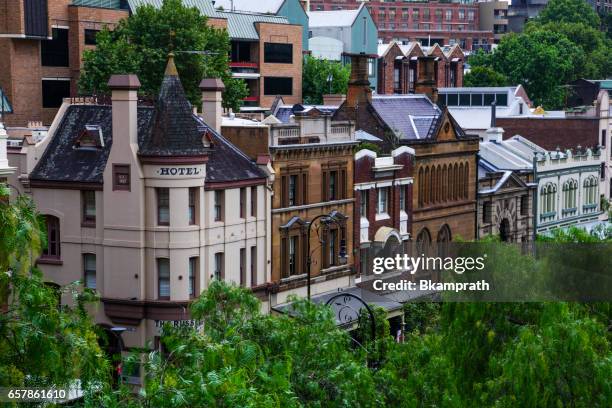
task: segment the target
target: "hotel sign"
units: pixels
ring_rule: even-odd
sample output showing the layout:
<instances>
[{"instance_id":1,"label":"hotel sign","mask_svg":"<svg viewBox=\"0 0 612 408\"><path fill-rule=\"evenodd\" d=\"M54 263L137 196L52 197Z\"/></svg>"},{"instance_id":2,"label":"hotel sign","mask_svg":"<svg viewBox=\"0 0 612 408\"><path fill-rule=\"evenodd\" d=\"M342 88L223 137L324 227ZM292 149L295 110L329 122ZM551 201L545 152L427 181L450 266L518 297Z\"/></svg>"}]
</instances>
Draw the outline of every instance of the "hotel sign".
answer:
<instances>
[{"instance_id":1,"label":"hotel sign","mask_svg":"<svg viewBox=\"0 0 612 408\"><path fill-rule=\"evenodd\" d=\"M157 175L162 176L186 176L201 175L201 169L197 167L160 167L156 172Z\"/></svg>"}]
</instances>

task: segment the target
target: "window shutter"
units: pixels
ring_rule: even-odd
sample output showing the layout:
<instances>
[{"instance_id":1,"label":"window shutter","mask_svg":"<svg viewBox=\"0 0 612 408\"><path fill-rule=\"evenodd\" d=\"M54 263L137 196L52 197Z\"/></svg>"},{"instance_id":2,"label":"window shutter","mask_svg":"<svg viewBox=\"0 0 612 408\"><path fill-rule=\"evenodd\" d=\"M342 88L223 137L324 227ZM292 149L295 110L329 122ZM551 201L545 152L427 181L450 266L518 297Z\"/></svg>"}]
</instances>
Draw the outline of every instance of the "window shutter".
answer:
<instances>
[{"instance_id":1,"label":"window shutter","mask_svg":"<svg viewBox=\"0 0 612 408\"><path fill-rule=\"evenodd\" d=\"M281 179L281 206L284 207L288 206L288 180L287 176L282 176Z\"/></svg>"}]
</instances>

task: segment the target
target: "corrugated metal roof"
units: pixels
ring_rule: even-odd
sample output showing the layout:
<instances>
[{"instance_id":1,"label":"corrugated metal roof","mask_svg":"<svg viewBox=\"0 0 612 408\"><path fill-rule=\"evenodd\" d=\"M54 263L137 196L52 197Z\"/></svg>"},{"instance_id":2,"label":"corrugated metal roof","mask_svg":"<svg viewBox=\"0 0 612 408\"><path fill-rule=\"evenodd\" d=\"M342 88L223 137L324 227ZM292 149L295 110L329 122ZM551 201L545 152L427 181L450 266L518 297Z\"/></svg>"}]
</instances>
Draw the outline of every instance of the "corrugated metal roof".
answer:
<instances>
[{"instance_id":1,"label":"corrugated metal roof","mask_svg":"<svg viewBox=\"0 0 612 408\"><path fill-rule=\"evenodd\" d=\"M120 0L72 0L72 4L76 6L93 7L113 9L119 9L126 8L124 3L123 8Z\"/></svg>"},{"instance_id":2,"label":"corrugated metal roof","mask_svg":"<svg viewBox=\"0 0 612 408\"><path fill-rule=\"evenodd\" d=\"M232 4L234 11L243 11L276 14L285 0L216 0L215 5L216 9L221 7L227 11L232 11Z\"/></svg>"},{"instance_id":3,"label":"corrugated metal roof","mask_svg":"<svg viewBox=\"0 0 612 408\"><path fill-rule=\"evenodd\" d=\"M309 22L309 27L313 28L322 27L351 27L362 8L358 9L346 10L313 11L308 12Z\"/></svg>"},{"instance_id":4,"label":"corrugated metal roof","mask_svg":"<svg viewBox=\"0 0 612 408\"><path fill-rule=\"evenodd\" d=\"M181 0L185 6L197 8L201 13L210 17L217 17L217 12L214 7L210 0ZM163 0L127 0L130 8L134 13L138 7L145 5L151 5L157 8L161 7L163 3Z\"/></svg>"},{"instance_id":5,"label":"corrugated metal roof","mask_svg":"<svg viewBox=\"0 0 612 408\"><path fill-rule=\"evenodd\" d=\"M228 33L231 39L257 40L259 39L259 35L255 27L255 23L263 23L290 24L286 17L268 15L251 13L231 12L216 12L218 17L227 19L228 23L227 25Z\"/></svg>"},{"instance_id":6,"label":"corrugated metal roof","mask_svg":"<svg viewBox=\"0 0 612 408\"><path fill-rule=\"evenodd\" d=\"M210 0L182 0L183 4L189 7L195 7L203 14L209 17L219 18L227 20L227 25L228 33L231 39L258 40L259 36L254 24L260 22L282 24L290 24L286 17L263 14L244 12L217 11ZM138 7L144 5L151 5L158 8L162 6L164 0L128 0L131 11L135 12Z\"/></svg>"}]
</instances>

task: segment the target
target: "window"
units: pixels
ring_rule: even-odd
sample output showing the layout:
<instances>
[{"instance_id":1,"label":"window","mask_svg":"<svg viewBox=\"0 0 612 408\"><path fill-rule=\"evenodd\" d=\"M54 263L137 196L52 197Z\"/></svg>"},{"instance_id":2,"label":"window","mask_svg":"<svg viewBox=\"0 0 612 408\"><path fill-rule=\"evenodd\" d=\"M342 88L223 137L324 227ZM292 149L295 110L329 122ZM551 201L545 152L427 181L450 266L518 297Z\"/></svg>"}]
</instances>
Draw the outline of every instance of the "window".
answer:
<instances>
[{"instance_id":1,"label":"window","mask_svg":"<svg viewBox=\"0 0 612 408\"><path fill-rule=\"evenodd\" d=\"M303 171L300 173L290 174L281 176L281 206L286 207L307 204L307 171Z\"/></svg>"},{"instance_id":2,"label":"window","mask_svg":"<svg viewBox=\"0 0 612 408\"><path fill-rule=\"evenodd\" d=\"M393 76L393 81L394 91L399 92L400 90L400 68L398 67L394 67Z\"/></svg>"},{"instance_id":3,"label":"window","mask_svg":"<svg viewBox=\"0 0 612 408\"><path fill-rule=\"evenodd\" d=\"M157 203L158 225L164 226L168 226L170 223L169 192L169 188L156 188Z\"/></svg>"},{"instance_id":4,"label":"window","mask_svg":"<svg viewBox=\"0 0 612 408\"><path fill-rule=\"evenodd\" d=\"M266 42L264 45L264 63L282 63L293 64L293 44L271 43Z\"/></svg>"},{"instance_id":5,"label":"window","mask_svg":"<svg viewBox=\"0 0 612 408\"><path fill-rule=\"evenodd\" d=\"M246 218L246 188L240 188L239 207L240 218Z\"/></svg>"},{"instance_id":6,"label":"window","mask_svg":"<svg viewBox=\"0 0 612 408\"><path fill-rule=\"evenodd\" d=\"M95 226L96 220L96 202L95 191L91 190L82 191L81 195L82 203L82 224L88 226Z\"/></svg>"},{"instance_id":7,"label":"window","mask_svg":"<svg viewBox=\"0 0 612 408\"><path fill-rule=\"evenodd\" d=\"M45 40L41 41L41 66L64 67L68 67L69 65L68 29L62 28L52 28L52 40Z\"/></svg>"},{"instance_id":8,"label":"window","mask_svg":"<svg viewBox=\"0 0 612 408\"><path fill-rule=\"evenodd\" d=\"M486 224L491 223L492 221L492 203L490 202L484 202L483 205L482 222Z\"/></svg>"},{"instance_id":9,"label":"window","mask_svg":"<svg viewBox=\"0 0 612 408\"><path fill-rule=\"evenodd\" d=\"M378 199L377 214L386 214L388 211L388 187L378 188Z\"/></svg>"},{"instance_id":10,"label":"window","mask_svg":"<svg viewBox=\"0 0 612 408\"><path fill-rule=\"evenodd\" d=\"M131 187L130 174L130 166L128 165L117 164L113 164L113 191L121 190L126 191L130 191Z\"/></svg>"},{"instance_id":11,"label":"window","mask_svg":"<svg viewBox=\"0 0 612 408\"><path fill-rule=\"evenodd\" d=\"M547 217L553 216L556 211L556 195L557 189L556 185L552 183L549 183L542 187L540 194L541 196L541 215L546 218Z\"/></svg>"},{"instance_id":12,"label":"window","mask_svg":"<svg viewBox=\"0 0 612 408\"><path fill-rule=\"evenodd\" d=\"M250 249L250 264L251 282L251 286L253 287L257 285L257 250L256 246L251 246Z\"/></svg>"},{"instance_id":13,"label":"window","mask_svg":"<svg viewBox=\"0 0 612 408\"><path fill-rule=\"evenodd\" d=\"M298 236L292 236L288 238L289 242L288 254L289 266L289 275L292 276L297 274L297 250L299 241Z\"/></svg>"},{"instance_id":14,"label":"window","mask_svg":"<svg viewBox=\"0 0 612 408\"><path fill-rule=\"evenodd\" d=\"M224 215L224 191L220 190L215 190L214 193L214 211L215 221L223 221Z\"/></svg>"},{"instance_id":15,"label":"window","mask_svg":"<svg viewBox=\"0 0 612 408\"><path fill-rule=\"evenodd\" d=\"M92 254L84 254L83 257L84 282L84 287L92 289L96 289L96 255Z\"/></svg>"},{"instance_id":16,"label":"window","mask_svg":"<svg viewBox=\"0 0 612 408\"><path fill-rule=\"evenodd\" d=\"M337 241L338 233L337 229L330 229L328 236L328 265L333 266L337 264L337 258L336 254L337 248Z\"/></svg>"},{"instance_id":17,"label":"window","mask_svg":"<svg viewBox=\"0 0 612 408\"><path fill-rule=\"evenodd\" d=\"M170 273L169 258L157 258L158 284L158 299L162 300L166 300L170 299Z\"/></svg>"},{"instance_id":18,"label":"window","mask_svg":"<svg viewBox=\"0 0 612 408\"><path fill-rule=\"evenodd\" d=\"M585 206L596 206L598 182L597 178L593 176L589 176L583 183L584 189L584 198L585 196L584 202Z\"/></svg>"},{"instance_id":19,"label":"window","mask_svg":"<svg viewBox=\"0 0 612 408\"><path fill-rule=\"evenodd\" d=\"M602 162L601 165L600 172L600 176L602 180L605 180L606 174L606 166L605 162Z\"/></svg>"},{"instance_id":20,"label":"window","mask_svg":"<svg viewBox=\"0 0 612 408\"><path fill-rule=\"evenodd\" d=\"M45 218L46 222L47 234L47 248L43 250L43 258L60 259L61 255L60 230L60 225L59 218L51 215L46 215Z\"/></svg>"},{"instance_id":21,"label":"window","mask_svg":"<svg viewBox=\"0 0 612 408\"><path fill-rule=\"evenodd\" d=\"M369 191L367 190L361 190L360 193L360 216L364 218L367 218L368 214L368 207Z\"/></svg>"},{"instance_id":22,"label":"window","mask_svg":"<svg viewBox=\"0 0 612 408\"><path fill-rule=\"evenodd\" d=\"M289 176L288 205L292 206L296 205L297 191L297 182L298 176L296 175L291 175Z\"/></svg>"},{"instance_id":23,"label":"window","mask_svg":"<svg viewBox=\"0 0 612 408\"><path fill-rule=\"evenodd\" d=\"M527 215L529 215L529 199L527 195L525 195L521 197L520 206L520 214L524 216Z\"/></svg>"},{"instance_id":24,"label":"window","mask_svg":"<svg viewBox=\"0 0 612 408\"><path fill-rule=\"evenodd\" d=\"M42 79L42 104L43 108L57 108L61 106L64 98L70 97L70 79L58 78L60 79Z\"/></svg>"},{"instance_id":25,"label":"window","mask_svg":"<svg viewBox=\"0 0 612 408\"><path fill-rule=\"evenodd\" d=\"M604 147L606 147L606 131L607 130L603 129L601 131L601 145Z\"/></svg>"},{"instance_id":26,"label":"window","mask_svg":"<svg viewBox=\"0 0 612 408\"><path fill-rule=\"evenodd\" d=\"M406 187L404 186L399 186L399 205L400 211L406 211Z\"/></svg>"},{"instance_id":27,"label":"window","mask_svg":"<svg viewBox=\"0 0 612 408\"><path fill-rule=\"evenodd\" d=\"M273 96L280 95L292 95L293 83L293 78L289 77L264 77L264 94Z\"/></svg>"},{"instance_id":28,"label":"window","mask_svg":"<svg viewBox=\"0 0 612 408\"><path fill-rule=\"evenodd\" d=\"M250 197L251 199L250 206L250 212L252 217L257 217L257 188L258 187L255 186L251 187Z\"/></svg>"},{"instance_id":29,"label":"window","mask_svg":"<svg viewBox=\"0 0 612 408\"><path fill-rule=\"evenodd\" d=\"M360 249L360 261L359 259L360 274L365 277L368 273L368 249L366 248L364 249Z\"/></svg>"},{"instance_id":30,"label":"window","mask_svg":"<svg viewBox=\"0 0 612 408\"><path fill-rule=\"evenodd\" d=\"M576 203L577 189L578 183L574 178L565 182L563 186L563 214L573 214L576 210L577 206Z\"/></svg>"},{"instance_id":31,"label":"window","mask_svg":"<svg viewBox=\"0 0 612 408\"><path fill-rule=\"evenodd\" d=\"M96 36L99 31L100 30L89 29L85 29L84 32L84 41L85 45L96 45L97 43Z\"/></svg>"},{"instance_id":32,"label":"window","mask_svg":"<svg viewBox=\"0 0 612 408\"><path fill-rule=\"evenodd\" d=\"M215 253L214 258L214 276L213 274L214 279L219 280L223 280L224 278L224 253L222 252L217 252L219 253Z\"/></svg>"},{"instance_id":33,"label":"window","mask_svg":"<svg viewBox=\"0 0 612 408\"><path fill-rule=\"evenodd\" d=\"M198 196L199 190L196 186L188 189L188 215L189 225L193 225L197 224L197 220Z\"/></svg>"},{"instance_id":34,"label":"window","mask_svg":"<svg viewBox=\"0 0 612 408\"><path fill-rule=\"evenodd\" d=\"M193 298L198 295L196 281L197 283L196 277L198 273L198 257L190 257L188 267L188 284L189 298Z\"/></svg>"},{"instance_id":35,"label":"window","mask_svg":"<svg viewBox=\"0 0 612 408\"><path fill-rule=\"evenodd\" d=\"M246 249L244 248L240 248L239 258L240 268L240 286L245 287L246 285Z\"/></svg>"},{"instance_id":36,"label":"window","mask_svg":"<svg viewBox=\"0 0 612 408\"><path fill-rule=\"evenodd\" d=\"M445 12L445 17L446 21L450 21L452 18L452 10L448 9Z\"/></svg>"},{"instance_id":37,"label":"window","mask_svg":"<svg viewBox=\"0 0 612 408\"><path fill-rule=\"evenodd\" d=\"M346 169L335 167L336 168L322 171L322 197L323 201L332 201L345 198L347 185Z\"/></svg>"}]
</instances>

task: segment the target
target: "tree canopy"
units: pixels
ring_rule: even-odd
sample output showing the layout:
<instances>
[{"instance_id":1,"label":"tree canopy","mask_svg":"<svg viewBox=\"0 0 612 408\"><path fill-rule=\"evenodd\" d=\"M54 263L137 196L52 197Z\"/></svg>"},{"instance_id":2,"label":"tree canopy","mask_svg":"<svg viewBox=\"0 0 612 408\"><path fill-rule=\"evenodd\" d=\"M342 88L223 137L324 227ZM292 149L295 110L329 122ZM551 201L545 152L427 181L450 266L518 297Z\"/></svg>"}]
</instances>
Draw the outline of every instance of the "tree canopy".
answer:
<instances>
[{"instance_id":1,"label":"tree canopy","mask_svg":"<svg viewBox=\"0 0 612 408\"><path fill-rule=\"evenodd\" d=\"M32 202L27 196L18 196L13 204L8 201L8 189L0 184L0 275L0 387L60 387L73 384L75 380L80 380L84 389L94 384L108 384L109 365L98 344L98 334L84 306L96 300L92 293L80 291L77 283L62 287L47 284L38 268L33 265L46 244L44 223L35 210Z\"/></svg>"},{"instance_id":2,"label":"tree canopy","mask_svg":"<svg viewBox=\"0 0 612 408\"><path fill-rule=\"evenodd\" d=\"M341 62L331 61L310 56L306 56L303 65L303 98L305 103L310 104L322 104L324 94L346 94L350 75L350 65L343 65ZM331 74L331 84L328 80Z\"/></svg>"},{"instance_id":3,"label":"tree canopy","mask_svg":"<svg viewBox=\"0 0 612 408\"><path fill-rule=\"evenodd\" d=\"M548 109L559 109L564 107L566 89L564 85L579 78L601 79L612 75L612 43L600 29L600 19L588 4L582 0L551 0L537 18L527 24L523 33L505 35L495 51L490 54L477 53L468 59L475 74L466 76L466 80L476 82L476 73L482 82L493 81L491 72L486 70L487 76L477 67L486 67L506 78L509 84L523 84L533 102Z\"/></svg>"},{"instance_id":4,"label":"tree canopy","mask_svg":"<svg viewBox=\"0 0 612 408\"><path fill-rule=\"evenodd\" d=\"M226 30L214 28L207 24L207 17L200 14L197 9L184 6L180 0L165 0L159 8L149 5L140 6L133 15L121 21L113 30L104 29L96 35L97 47L92 50L86 50L83 54L83 67L79 83L80 91L84 93L107 92L107 82L112 74L137 74L142 85L141 92L150 95L157 95L163 76L169 52L174 51L176 65L187 96L193 105L199 106L201 102L201 95L198 85L203 78L218 77L222 79L226 88L223 94L223 107L238 110L242 100L247 94L246 84L242 80L231 77L228 57L230 49L229 37Z\"/></svg>"},{"instance_id":5,"label":"tree canopy","mask_svg":"<svg viewBox=\"0 0 612 408\"><path fill-rule=\"evenodd\" d=\"M464 77L464 86L469 87L493 87L509 85L506 77L487 66L474 66Z\"/></svg>"}]
</instances>

